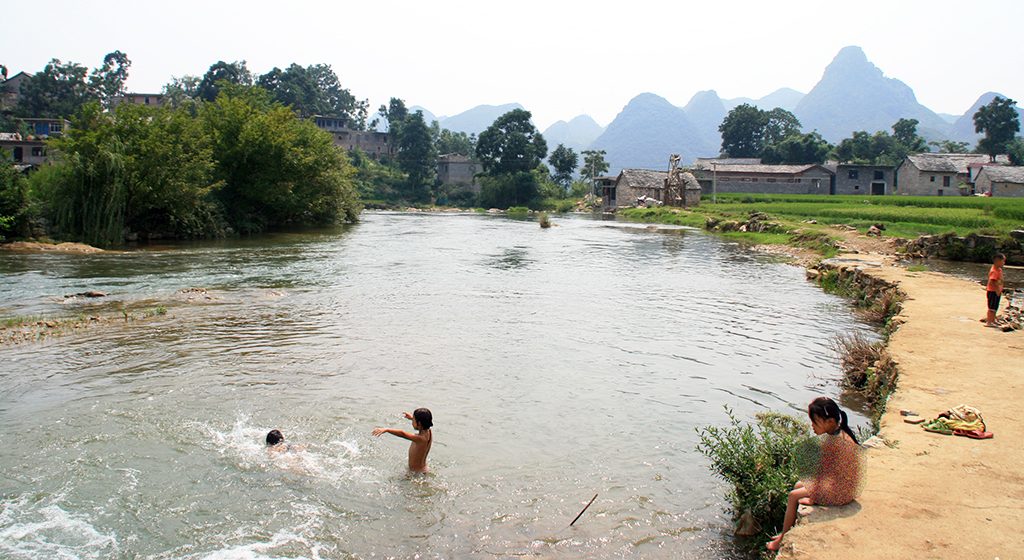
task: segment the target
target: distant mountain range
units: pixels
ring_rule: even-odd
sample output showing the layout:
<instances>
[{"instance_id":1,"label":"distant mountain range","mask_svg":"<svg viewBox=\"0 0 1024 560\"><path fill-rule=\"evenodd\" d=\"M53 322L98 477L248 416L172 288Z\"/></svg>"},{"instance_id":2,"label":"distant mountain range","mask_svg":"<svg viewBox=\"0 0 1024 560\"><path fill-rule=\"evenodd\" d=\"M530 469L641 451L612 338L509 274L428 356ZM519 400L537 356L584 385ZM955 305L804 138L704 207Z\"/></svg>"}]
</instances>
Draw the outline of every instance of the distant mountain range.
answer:
<instances>
[{"instance_id":1,"label":"distant mountain range","mask_svg":"<svg viewBox=\"0 0 1024 560\"><path fill-rule=\"evenodd\" d=\"M781 88L759 99L754 99L742 97L723 101L727 109L729 110L744 103L754 105L764 110L770 110L776 108L781 108L793 112L805 94L796 90L789 88Z\"/></svg>"},{"instance_id":2,"label":"distant mountain range","mask_svg":"<svg viewBox=\"0 0 1024 560\"><path fill-rule=\"evenodd\" d=\"M910 87L897 79L885 77L880 69L870 62L859 47L852 46L843 48L825 70L821 79L809 93L800 100L794 112L806 130L818 130L826 140L835 143L858 130L874 131L887 130L900 118L913 118L919 121L918 132L930 140L948 137L949 124L935 113L919 103Z\"/></svg>"},{"instance_id":3,"label":"distant mountain range","mask_svg":"<svg viewBox=\"0 0 1024 560\"><path fill-rule=\"evenodd\" d=\"M541 133L549 146L549 151L554 149L560 144L573 149L578 153L589 148L604 130L593 118L587 115L580 115L568 121L557 121Z\"/></svg>"},{"instance_id":4,"label":"distant mountain range","mask_svg":"<svg viewBox=\"0 0 1024 560\"><path fill-rule=\"evenodd\" d=\"M1000 94L992 92L987 92L980 96L978 100L960 117L953 121L949 138L957 140L971 143L975 143L983 136L975 132L973 117L980 107L988 104L997 97L1007 97ZM1016 108L1021 123L1024 124L1024 109L1018 105Z\"/></svg>"},{"instance_id":5,"label":"distant mountain range","mask_svg":"<svg viewBox=\"0 0 1024 560\"><path fill-rule=\"evenodd\" d=\"M478 135L491 125L496 119L506 113L515 109L523 109L524 107L518 103L511 103L500 105L480 105L453 116L436 118L441 127L454 131Z\"/></svg>"},{"instance_id":6,"label":"distant mountain range","mask_svg":"<svg viewBox=\"0 0 1024 560\"><path fill-rule=\"evenodd\" d=\"M523 109L523 106L517 103L511 103L500 105L481 105L452 116L437 116L426 108L414 105L407 108L410 113L421 111L427 124L437 121L441 127L458 132L464 132L468 134L479 134L488 127L500 116L515 109ZM379 119L377 131L387 131L387 124L380 116L378 112L370 117L371 122L375 117Z\"/></svg>"},{"instance_id":7,"label":"distant mountain range","mask_svg":"<svg viewBox=\"0 0 1024 560\"><path fill-rule=\"evenodd\" d=\"M633 98L592 144L593 149L606 150L611 174L625 167L656 169L667 168L669 153L680 153L684 162L692 162L695 158L718 153L716 138L700 128L684 109L673 105L663 98L651 93L644 93Z\"/></svg>"},{"instance_id":8,"label":"distant mountain range","mask_svg":"<svg viewBox=\"0 0 1024 560\"><path fill-rule=\"evenodd\" d=\"M986 92L962 115L937 114L918 102L912 89L898 79L888 77L868 59L860 47L850 46L842 49L826 68L819 82L807 94L788 88L780 89L759 99L747 98L722 99L714 90L699 91L682 108L653 93L643 93L630 100L612 122L603 130L590 116L580 115L569 121L557 121L543 132L550 150L561 143L578 151L589 148L606 150L612 174L624 168L667 168L669 154L680 154L685 164L699 157L714 157L719 154L721 141L718 127L730 109L747 102L766 110L778 107L791 111L798 117L805 132L816 131L833 144L857 131L891 131L891 127L899 118L913 118L919 121L918 132L928 140L954 140L975 143L979 137L974 131L973 114L1000 93ZM482 105L451 117L437 117L420 107L428 121L438 120L443 128L479 134L504 112L523 107L517 103L501 105ZM1023 123L1024 109L1018 108Z\"/></svg>"}]
</instances>

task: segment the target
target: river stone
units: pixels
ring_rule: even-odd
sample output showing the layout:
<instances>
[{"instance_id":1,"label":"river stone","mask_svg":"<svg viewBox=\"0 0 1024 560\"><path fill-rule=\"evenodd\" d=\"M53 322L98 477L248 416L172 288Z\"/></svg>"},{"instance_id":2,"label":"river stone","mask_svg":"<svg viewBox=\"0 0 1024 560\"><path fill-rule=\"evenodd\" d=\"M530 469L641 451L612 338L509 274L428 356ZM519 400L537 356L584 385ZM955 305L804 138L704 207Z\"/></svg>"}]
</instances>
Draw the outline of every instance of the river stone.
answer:
<instances>
[{"instance_id":1,"label":"river stone","mask_svg":"<svg viewBox=\"0 0 1024 560\"><path fill-rule=\"evenodd\" d=\"M1013 230L1008 234L1014 239L1020 241L1024 241L1024 229L1019 229L1017 230Z\"/></svg>"}]
</instances>

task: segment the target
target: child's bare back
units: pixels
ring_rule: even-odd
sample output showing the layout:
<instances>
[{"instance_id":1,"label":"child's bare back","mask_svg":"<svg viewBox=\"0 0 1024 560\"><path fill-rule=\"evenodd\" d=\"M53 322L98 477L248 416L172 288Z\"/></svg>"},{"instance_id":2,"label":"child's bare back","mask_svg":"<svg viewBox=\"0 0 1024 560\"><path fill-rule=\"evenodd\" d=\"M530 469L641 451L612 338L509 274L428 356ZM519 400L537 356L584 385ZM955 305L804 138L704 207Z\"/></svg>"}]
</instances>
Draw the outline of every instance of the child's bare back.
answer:
<instances>
[{"instance_id":1,"label":"child's bare back","mask_svg":"<svg viewBox=\"0 0 1024 560\"><path fill-rule=\"evenodd\" d=\"M375 437L387 433L411 441L408 456L408 468L415 472L428 472L427 458L432 445L432 414L427 408L420 408L415 410L413 414L403 413L403 416L413 422L413 428L417 430L417 434L395 429L383 428L375 428L372 433Z\"/></svg>"}]
</instances>

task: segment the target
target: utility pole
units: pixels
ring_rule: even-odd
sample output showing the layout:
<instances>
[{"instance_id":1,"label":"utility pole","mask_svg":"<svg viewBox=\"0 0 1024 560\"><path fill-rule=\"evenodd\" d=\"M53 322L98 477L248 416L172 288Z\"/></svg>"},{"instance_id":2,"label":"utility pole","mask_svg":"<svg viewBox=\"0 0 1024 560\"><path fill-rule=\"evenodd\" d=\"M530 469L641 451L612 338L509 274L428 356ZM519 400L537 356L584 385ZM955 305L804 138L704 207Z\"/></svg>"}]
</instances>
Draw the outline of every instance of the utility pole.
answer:
<instances>
[{"instance_id":1,"label":"utility pole","mask_svg":"<svg viewBox=\"0 0 1024 560\"><path fill-rule=\"evenodd\" d=\"M716 193L717 195L717 162L712 161L713 174L712 189L712 199L713 205L717 203Z\"/></svg>"}]
</instances>

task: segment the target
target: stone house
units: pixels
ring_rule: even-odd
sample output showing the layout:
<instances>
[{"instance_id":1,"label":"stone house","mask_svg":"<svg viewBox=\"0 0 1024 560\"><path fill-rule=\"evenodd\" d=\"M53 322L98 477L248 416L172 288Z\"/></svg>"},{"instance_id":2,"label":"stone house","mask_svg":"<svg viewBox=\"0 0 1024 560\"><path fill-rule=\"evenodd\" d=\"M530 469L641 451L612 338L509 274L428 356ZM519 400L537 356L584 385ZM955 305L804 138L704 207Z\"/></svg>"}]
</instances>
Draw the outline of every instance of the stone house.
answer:
<instances>
[{"instance_id":1,"label":"stone house","mask_svg":"<svg viewBox=\"0 0 1024 560\"><path fill-rule=\"evenodd\" d=\"M24 138L18 133L0 133L0 150L5 158L17 165L26 166L24 165L39 166L46 162L47 153L45 142L38 139L28 139Z\"/></svg>"},{"instance_id":2,"label":"stone house","mask_svg":"<svg viewBox=\"0 0 1024 560\"><path fill-rule=\"evenodd\" d=\"M617 209L637 206L639 198L644 197L675 206L696 206L700 200L700 185L694 176L687 172L681 172L679 176L680 183L675 201L665 201L670 193L668 188L669 172L641 169L623 169L612 183L607 181L608 177L599 177L598 188L602 201L602 211L613 212Z\"/></svg>"},{"instance_id":3,"label":"stone house","mask_svg":"<svg viewBox=\"0 0 1024 560\"><path fill-rule=\"evenodd\" d=\"M975 184L976 192L995 197L1024 197L1024 166L1011 166L989 165L982 168L976 177Z\"/></svg>"},{"instance_id":4,"label":"stone house","mask_svg":"<svg viewBox=\"0 0 1024 560\"><path fill-rule=\"evenodd\" d=\"M989 156L982 154L961 154L923 153L908 155L897 169L897 194L918 196L927 195L944 196L970 194L971 177L970 166L984 164L990 161Z\"/></svg>"},{"instance_id":5,"label":"stone house","mask_svg":"<svg viewBox=\"0 0 1024 560\"><path fill-rule=\"evenodd\" d=\"M440 184L464 188L474 193L479 194L481 188L476 175L482 171L482 165L467 156L459 154L446 154L439 156L437 164L437 177Z\"/></svg>"},{"instance_id":6,"label":"stone house","mask_svg":"<svg viewBox=\"0 0 1024 560\"><path fill-rule=\"evenodd\" d=\"M8 111L13 110L17 103L20 96L20 89L23 82L31 76L24 72L19 72L0 83L0 111Z\"/></svg>"},{"instance_id":7,"label":"stone house","mask_svg":"<svg viewBox=\"0 0 1024 560\"><path fill-rule=\"evenodd\" d=\"M840 163L835 166L834 188L829 192L833 194L854 195L892 195L895 182L895 166L867 165Z\"/></svg>"},{"instance_id":8,"label":"stone house","mask_svg":"<svg viewBox=\"0 0 1024 560\"><path fill-rule=\"evenodd\" d=\"M116 106L124 103L157 107L162 106L164 97L163 94L155 93L126 93L114 99L112 105Z\"/></svg>"},{"instance_id":9,"label":"stone house","mask_svg":"<svg viewBox=\"0 0 1024 560\"><path fill-rule=\"evenodd\" d=\"M612 212L619 208L627 208L635 206L637 199L643 195L661 201L663 195L668 174L666 171L658 171L642 169L624 169L618 174L612 186L601 186L602 204L602 210L606 212Z\"/></svg>"},{"instance_id":10,"label":"stone house","mask_svg":"<svg viewBox=\"0 0 1024 560\"><path fill-rule=\"evenodd\" d=\"M696 177L705 195L715 192L720 193L796 194L830 194L833 172L820 164L780 165L740 163L721 163L729 160L700 160L695 164L693 173Z\"/></svg>"},{"instance_id":11,"label":"stone house","mask_svg":"<svg viewBox=\"0 0 1024 560\"><path fill-rule=\"evenodd\" d=\"M373 159L379 159L383 156L392 154L387 133L374 131L358 131L347 128L347 120L343 118L320 116L315 116L311 118L317 127L331 134L335 145L349 151L358 149Z\"/></svg>"}]
</instances>

